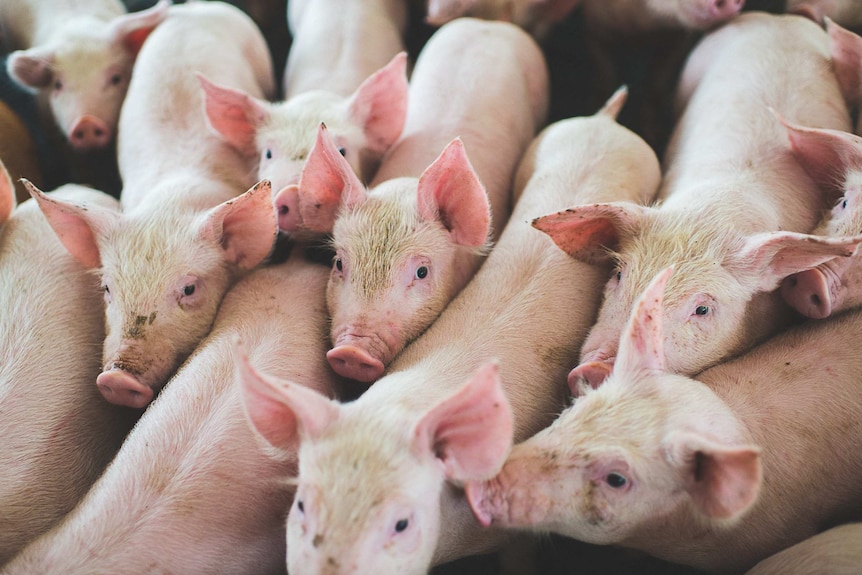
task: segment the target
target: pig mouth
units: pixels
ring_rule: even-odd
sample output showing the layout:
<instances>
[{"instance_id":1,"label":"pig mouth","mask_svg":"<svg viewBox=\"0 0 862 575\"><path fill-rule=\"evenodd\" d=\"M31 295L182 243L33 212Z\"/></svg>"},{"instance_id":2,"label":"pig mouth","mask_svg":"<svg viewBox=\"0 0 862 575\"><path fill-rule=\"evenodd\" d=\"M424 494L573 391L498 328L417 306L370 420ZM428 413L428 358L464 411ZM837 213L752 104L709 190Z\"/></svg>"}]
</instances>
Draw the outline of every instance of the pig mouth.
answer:
<instances>
[{"instance_id":1,"label":"pig mouth","mask_svg":"<svg viewBox=\"0 0 862 575\"><path fill-rule=\"evenodd\" d=\"M327 354L327 359L335 372L344 377L364 383L372 383L381 377L385 369L385 363L391 359L391 355L384 343L376 336L358 336L350 334L340 336L336 340L336 344Z\"/></svg>"}]
</instances>

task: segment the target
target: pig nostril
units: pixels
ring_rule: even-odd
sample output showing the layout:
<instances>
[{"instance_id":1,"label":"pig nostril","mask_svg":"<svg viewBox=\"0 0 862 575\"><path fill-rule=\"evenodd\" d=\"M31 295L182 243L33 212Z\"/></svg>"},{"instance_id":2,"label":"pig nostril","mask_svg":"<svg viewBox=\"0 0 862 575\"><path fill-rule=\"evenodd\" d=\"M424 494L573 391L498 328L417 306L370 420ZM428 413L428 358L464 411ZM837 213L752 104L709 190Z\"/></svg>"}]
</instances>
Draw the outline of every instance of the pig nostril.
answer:
<instances>
[{"instance_id":1,"label":"pig nostril","mask_svg":"<svg viewBox=\"0 0 862 575\"><path fill-rule=\"evenodd\" d=\"M74 137L78 139L83 139L84 136L83 131L79 130L78 130L74 132Z\"/></svg>"},{"instance_id":2,"label":"pig nostril","mask_svg":"<svg viewBox=\"0 0 862 575\"><path fill-rule=\"evenodd\" d=\"M278 211L280 215L285 215L289 213L289 207L286 205L283 205L279 206Z\"/></svg>"},{"instance_id":3,"label":"pig nostril","mask_svg":"<svg viewBox=\"0 0 862 575\"><path fill-rule=\"evenodd\" d=\"M723 8L724 4L724 0L717 0L715 4L716 8L720 9Z\"/></svg>"},{"instance_id":4,"label":"pig nostril","mask_svg":"<svg viewBox=\"0 0 862 575\"><path fill-rule=\"evenodd\" d=\"M104 131L102 129L98 128L95 131L95 135L101 137L104 133Z\"/></svg>"},{"instance_id":5,"label":"pig nostril","mask_svg":"<svg viewBox=\"0 0 862 575\"><path fill-rule=\"evenodd\" d=\"M822 301L818 294L813 294L811 297L811 302L816 306L820 306L822 303Z\"/></svg>"}]
</instances>

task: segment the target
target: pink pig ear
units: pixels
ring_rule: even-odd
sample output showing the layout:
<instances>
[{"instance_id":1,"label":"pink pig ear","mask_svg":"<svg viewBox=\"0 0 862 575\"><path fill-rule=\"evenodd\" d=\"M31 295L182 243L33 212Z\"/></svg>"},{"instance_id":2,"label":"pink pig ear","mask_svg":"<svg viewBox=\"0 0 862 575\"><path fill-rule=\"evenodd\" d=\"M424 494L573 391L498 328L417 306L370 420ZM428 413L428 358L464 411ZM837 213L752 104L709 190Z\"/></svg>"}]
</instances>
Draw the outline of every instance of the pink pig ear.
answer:
<instances>
[{"instance_id":1,"label":"pink pig ear","mask_svg":"<svg viewBox=\"0 0 862 575\"><path fill-rule=\"evenodd\" d=\"M30 90L37 90L48 86L53 80L54 73L53 69L54 51L41 48L32 48L34 49L14 51L9 57L7 63L7 70L11 78L20 85Z\"/></svg>"},{"instance_id":2,"label":"pink pig ear","mask_svg":"<svg viewBox=\"0 0 862 575\"><path fill-rule=\"evenodd\" d=\"M756 500L762 483L762 472L759 448L752 446L729 446L719 444L694 432L675 431L665 440L667 459L682 471L686 489L696 507L707 516L716 519L735 519L751 507Z\"/></svg>"},{"instance_id":3,"label":"pink pig ear","mask_svg":"<svg viewBox=\"0 0 862 575\"><path fill-rule=\"evenodd\" d=\"M14 184L9 173L0 159L0 225L3 225L8 219L16 204L16 198Z\"/></svg>"},{"instance_id":4,"label":"pink pig ear","mask_svg":"<svg viewBox=\"0 0 862 575\"><path fill-rule=\"evenodd\" d=\"M787 132L793 154L805 170L817 184L825 189L841 191L846 174L849 170L862 169L862 138L853 134L838 130L809 128L792 123L775 113Z\"/></svg>"},{"instance_id":5,"label":"pink pig ear","mask_svg":"<svg viewBox=\"0 0 862 575\"><path fill-rule=\"evenodd\" d=\"M834 70L846 102L851 105L859 103L862 98L862 37L840 26L826 17L826 27L830 40L830 48Z\"/></svg>"},{"instance_id":6,"label":"pink pig ear","mask_svg":"<svg viewBox=\"0 0 862 575\"><path fill-rule=\"evenodd\" d=\"M549 235L558 247L575 259L594 264L603 263L609 261L609 252L617 250L622 238L636 233L648 208L630 202L612 202L579 206L537 218L532 221L533 227Z\"/></svg>"},{"instance_id":7,"label":"pink pig ear","mask_svg":"<svg viewBox=\"0 0 862 575\"><path fill-rule=\"evenodd\" d=\"M480 247L486 244L490 228L491 213L486 190L469 161L462 141L456 137L443 151L440 155L420 176L417 190L419 215L425 220L439 219L450 233L454 242L459 245L470 247Z\"/></svg>"},{"instance_id":8,"label":"pink pig ear","mask_svg":"<svg viewBox=\"0 0 862 575\"><path fill-rule=\"evenodd\" d=\"M307 220L305 212L313 207L331 213L331 221L328 229L320 231L331 231L338 208L342 205L352 208L366 200L366 189L346 159L340 154L325 125L321 123L318 129L316 140L308 156L302 171L299 186L299 191L303 221Z\"/></svg>"},{"instance_id":9,"label":"pink pig ear","mask_svg":"<svg viewBox=\"0 0 862 575\"><path fill-rule=\"evenodd\" d=\"M113 41L121 45L132 54L137 55L144 42L149 35L167 16L170 3L168 0L160 0L155 5L142 11L129 13L118 17L111 21L109 32Z\"/></svg>"},{"instance_id":10,"label":"pink pig ear","mask_svg":"<svg viewBox=\"0 0 862 575\"><path fill-rule=\"evenodd\" d=\"M628 95L628 89L626 85L623 85L616 90L599 111L598 114L607 116L616 121L620 111L626 102Z\"/></svg>"},{"instance_id":11,"label":"pink pig ear","mask_svg":"<svg viewBox=\"0 0 862 575\"><path fill-rule=\"evenodd\" d=\"M296 450L301 439L315 440L334 421L338 418L339 411L338 406L319 393L302 385L285 381L278 382L257 372L252 366L245 350L237 337L234 341L234 353L236 373L247 415L254 429L272 446L282 450Z\"/></svg>"},{"instance_id":12,"label":"pink pig ear","mask_svg":"<svg viewBox=\"0 0 862 575\"><path fill-rule=\"evenodd\" d=\"M258 127L264 123L268 117L268 112L265 104L252 97L240 91L220 86L209 81L199 72L197 76L205 95L205 112L210 126L225 139L225 141L241 153L250 157L257 153L255 140Z\"/></svg>"},{"instance_id":13,"label":"pink pig ear","mask_svg":"<svg viewBox=\"0 0 862 575\"><path fill-rule=\"evenodd\" d=\"M497 473L504 462L512 443L513 427L511 408L503 391L499 376L499 368L496 362L490 362L480 367L463 387L431 409L415 427L413 448L420 457L430 454L441 460L447 479L458 481L479 480L488 479Z\"/></svg>"},{"instance_id":14,"label":"pink pig ear","mask_svg":"<svg viewBox=\"0 0 862 575\"><path fill-rule=\"evenodd\" d=\"M26 179L21 179L27 190L38 204L46 219L64 246L76 260L86 267L92 269L101 267L99 247L97 241L97 235L103 233L111 221L118 217L118 214L94 205L89 205L85 207L59 200L44 193Z\"/></svg>"},{"instance_id":15,"label":"pink pig ear","mask_svg":"<svg viewBox=\"0 0 862 575\"><path fill-rule=\"evenodd\" d=\"M857 247L862 241L862 236L835 238L790 232L768 232L754 235L746 239L743 248L729 257L726 266L736 272L738 277L751 280L756 291L771 291L777 288L782 280L791 275L817 266L836 257L848 257L854 255Z\"/></svg>"},{"instance_id":16,"label":"pink pig ear","mask_svg":"<svg viewBox=\"0 0 862 575\"><path fill-rule=\"evenodd\" d=\"M400 52L389 63L366 79L357 89L348 101L349 116L362 127L368 148L376 153L383 154L401 135L406 118L408 83L406 74L407 52Z\"/></svg>"},{"instance_id":17,"label":"pink pig ear","mask_svg":"<svg viewBox=\"0 0 862 575\"><path fill-rule=\"evenodd\" d=\"M262 180L245 193L221 204L209 211L201 230L201 235L205 240L219 243L223 251L225 260L241 269L246 270L253 268L262 262L270 253L274 245L278 230L277 221L271 193L271 183L267 180Z\"/></svg>"},{"instance_id":18,"label":"pink pig ear","mask_svg":"<svg viewBox=\"0 0 862 575\"><path fill-rule=\"evenodd\" d=\"M673 265L662 271L654 278L638 300L627 325L621 336L614 372L629 373L643 370L664 371L666 365L663 347L663 299L666 285L674 270Z\"/></svg>"}]
</instances>

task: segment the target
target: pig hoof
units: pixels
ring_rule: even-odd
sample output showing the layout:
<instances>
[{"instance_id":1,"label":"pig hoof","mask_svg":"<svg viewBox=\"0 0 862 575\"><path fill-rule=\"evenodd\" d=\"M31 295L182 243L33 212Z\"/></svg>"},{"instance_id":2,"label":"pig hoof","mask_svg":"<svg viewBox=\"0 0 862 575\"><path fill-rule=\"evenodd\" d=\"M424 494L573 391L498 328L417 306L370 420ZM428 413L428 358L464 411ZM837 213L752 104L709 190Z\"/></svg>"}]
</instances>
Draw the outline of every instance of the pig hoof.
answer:
<instances>
[{"instance_id":1,"label":"pig hoof","mask_svg":"<svg viewBox=\"0 0 862 575\"><path fill-rule=\"evenodd\" d=\"M142 384L132 375L124 371L115 369L103 372L97 377L96 385L107 401L118 405L136 408L144 408L153 399L153 391L148 387Z\"/></svg>"},{"instance_id":2,"label":"pig hoof","mask_svg":"<svg viewBox=\"0 0 862 575\"><path fill-rule=\"evenodd\" d=\"M340 375L364 383L372 383L381 377L384 371L384 364L361 348L349 345L341 345L327 352L327 358L334 371Z\"/></svg>"}]
</instances>

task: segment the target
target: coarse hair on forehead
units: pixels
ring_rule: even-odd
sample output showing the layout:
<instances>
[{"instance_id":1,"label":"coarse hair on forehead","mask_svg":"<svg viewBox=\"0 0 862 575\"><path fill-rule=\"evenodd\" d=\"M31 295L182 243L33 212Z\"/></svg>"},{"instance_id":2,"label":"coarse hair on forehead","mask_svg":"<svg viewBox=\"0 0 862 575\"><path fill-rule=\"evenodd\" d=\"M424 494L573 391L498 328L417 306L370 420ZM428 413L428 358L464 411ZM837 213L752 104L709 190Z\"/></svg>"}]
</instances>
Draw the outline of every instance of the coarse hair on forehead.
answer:
<instances>
[{"instance_id":1,"label":"coarse hair on forehead","mask_svg":"<svg viewBox=\"0 0 862 575\"><path fill-rule=\"evenodd\" d=\"M178 213L171 210L148 211L140 217L123 217L106 235L100 246L102 261L102 274L108 276L115 284L116 296L131 305L138 305L143 309L154 304L186 274L203 275L214 270L228 270L218 245L200 238L202 220L189 213Z\"/></svg>"},{"instance_id":2,"label":"coarse hair on forehead","mask_svg":"<svg viewBox=\"0 0 862 575\"><path fill-rule=\"evenodd\" d=\"M627 292L636 297L644 291L655 276L670 265L675 265L675 272L668 282L665 293L665 301L669 303L710 286L720 287L724 295L732 297L747 297L741 284L729 285L727 281L731 276L724 267L729 254L741 251L744 245L744 239L734 227L727 225L728 214L719 209L706 209L697 211L667 210L649 210L638 232L622 239L619 252L611 254L618 266L624 270Z\"/></svg>"},{"instance_id":3,"label":"coarse hair on forehead","mask_svg":"<svg viewBox=\"0 0 862 575\"><path fill-rule=\"evenodd\" d=\"M370 195L364 202L352 209L342 210L334 226L332 243L336 251L341 250L349 257L352 286L359 296L371 300L391 285L394 266L413 255L441 253L452 248L451 240L447 231L438 220L424 221L419 216L415 198L394 200Z\"/></svg>"},{"instance_id":4,"label":"coarse hair on forehead","mask_svg":"<svg viewBox=\"0 0 862 575\"><path fill-rule=\"evenodd\" d=\"M299 94L287 102L276 104L268 104L268 118L259 128L256 135L256 143L259 150L263 150L270 142L274 142L281 147L282 151L290 154L290 160L300 160L305 159L313 146L320 123L325 123L332 136L345 135L352 139L363 138L362 128L349 121L343 98L327 91L317 90Z\"/></svg>"}]
</instances>

